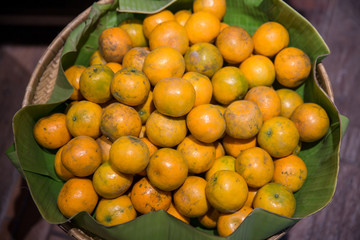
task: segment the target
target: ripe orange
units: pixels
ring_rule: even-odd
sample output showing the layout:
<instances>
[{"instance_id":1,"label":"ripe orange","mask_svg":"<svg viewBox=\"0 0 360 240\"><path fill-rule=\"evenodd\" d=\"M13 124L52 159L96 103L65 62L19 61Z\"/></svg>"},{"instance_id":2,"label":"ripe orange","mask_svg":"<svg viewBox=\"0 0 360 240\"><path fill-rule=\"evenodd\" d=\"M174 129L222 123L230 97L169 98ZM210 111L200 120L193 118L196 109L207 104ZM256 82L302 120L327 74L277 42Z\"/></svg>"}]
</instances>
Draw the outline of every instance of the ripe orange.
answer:
<instances>
[{"instance_id":1,"label":"ripe orange","mask_svg":"<svg viewBox=\"0 0 360 240\"><path fill-rule=\"evenodd\" d=\"M241 152L249 148L257 146L256 145L256 136L246 139L240 139L234 138L226 134L222 140L222 143L224 147L226 154L230 155L236 158Z\"/></svg>"},{"instance_id":2,"label":"ripe orange","mask_svg":"<svg viewBox=\"0 0 360 240\"><path fill-rule=\"evenodd\" d=\"M149 156L151 157L159 148L149 141L147 137L141 137L140 140L142 140L147 146L149 150Z\"/></svg>"},{"instance_id":3,"label":"ripe orange","mask_svg":"<svg viewBox=\"0 0 360 240\"><path fill-rule=\"evenodd\" d=\"M178 21L172 20L174 21L169 21L161 23L156 26L151 33L149 37L149 44L150 50L154 49L161 46L166 46L171 47L179 51L182 55L186 52L189 47L189 39L186 31L184 27L177 22Z\"/></svg>"},{"instance_id":4,"label":"ripe orange","mask_svg":"<svg viewBox=\"0 0 360 240\"><path fill-rule=\"evenodd\" d=\"M239 68L244 74L246 78L250 88L258 86L268 86L268 87L272 86L272 85L275 80L275 68L273 63L270 59L265 56L259 55L253 55L248 58L241 63Z\"/></svg>"},{"instance_id":5,"label":"ripe orange","mask_svg":"<svg viewBox=\"0 0 360 240\"><path fill-rule=\"evenodd\" d=\"M282 85L286 87L293 88L298 86L302 84L306 80L310 73L311 69L311 63L310 59L306 53L299 49L294 47L289 47L280 51L276 56L274 62L275 69L276 75L276 80Z\"/></svg>"},{"instance_id":6,"label":"ripe orange","mask_svg":"<svg viewBox=\"0 0 360 240\"><path fill-rule=\"evenodd\" d=\"M253 205L253 201L258 189L253 188L249 187L249 191L247 201L246 201L244 206L250 207L250 209Z\"/></svg>"},{"instance_id":7,"label":"ripe orange","mask_svg":"<svg viewBox=\"0 0 360 240\"><path fill-rule=\"evenodd\" d=\"M188 224L190 224L190 218L183 215L176 209L173 203L171 203L170 206L167 211L169 214L182 221Z\"/></svg>"},{"instance_id":8,"label":"ripe orange","mask_svg":"<svg viewBox=\"0 0 360 240\"><path fill-rule=\"evenodd\" d=\"M128 19L120 23L118 27L119 27L126 31L129 36L131 40L132 46L133 48L138 47L145 47L148 45L147 40L144 34L143 29L143 25L141 20L137 19Z\"/></svg>"},{"instance_id":9,"label":"ripe orange","mask_svg":"<svg viewBox=\"0 0 360 240\"><path fill-rule=\"evenodd\" d=\"M80 92L79 87L80 77L83 72L83 71L87 68L81 65L72 65L72 66L65 70L65 75L67 79L74 89L73 92L70 97L71 100L79 100L83 99L83 97Z\"/></svg>"},{"instance_id":10,"label":"ripe orange","mask_svg":"<svg viewBox=\"0 0 360 240\"><path fill-rule=\"evenodd\" d=\"M116 198L120 196L126 192L130 187L133 181L133 175L127 174L122 173L114 170L109 162L105 162L99 166L93 175L92 180L93 185L95 190L97 194L104 198L111 199Z\"/></svg>"},{"instance_id":11,"label":"ripe orange","mask_svg":"<svg viewBox=\"0 0 360 240\"><path fill-rule=\"evenodd\" d=\"M289 34L286 28L280 24L276 22L266 22L257 28L255 32L252 37L254 44L254 50L256 54L260 54L266 56L270 58L274 57L279 51L288 46L289 42Z\"/></svg>"},{"instance_id":12,"label":"ripe orange","mask_svg":"<svg viewBox=\"0 0 360 240\"><path fill-rule=\"evenodd\" d=\"M260 188L255 196L253 203L253 207L255 208L259 207L274 213L288 217L292 217L295 211L296 205L296 200L292 192L284 186L279 183L275 183L271 182Z\"/></svg>"},{"instance_id":13,"label":"ripe orange","mask_svg":"<svg viewBox=\"0 0 360 240\"><path fill-rule=\"evenodd\" d=\"M226 0L194 0L193 5L193 11L195 12L204 11L209 12L213 14L220 20L223 18L226 12Z\"/></svg>"},{"instance_id":14,"label":"ripe orange","mask_svg":"<svg viewBox=\"0 0 360 240\"><path fill-rule=\"evenodd\" d=\"M152 86L156 86L157 82L164 78L172 78L170 77L178 78L182 77L185 71L185 63L184 58L180 52L173 48L165 46L163 46L155 49L150 52L145 58L143 67L143 71L148 78Z\"/></svg>"},{"instance_id":15,"label":"ripe orange","mask_svg":"<svg viewBox=\"0 0 360 240\"><path fill-rule=\"evenodd\" d=\"M213 76L211 80L213 88L213 95L216 101L224 105L227 105L234 101L243 99L248 90L248 83L243 72L239 68L231 66L227 66L222 68L216 72Z\"/></svg>"},{"instance_id":16,"label":"ripe orange","mask_svg":"<svg viewBox=\"0 0 360 240\"><path fill-rule=\"evenodd\" d=\"M242 208L237 211L233 213L221 213L218 219L217 226L217 230L220 236L224 237L228 236L233 233L253 210L252 208L247 206L243 206Z\"/></svg>"},{"instance_id":17,"label":"ripe orange","mask_svg":"<svg viewBox=\"0 0 360 240\"><path fill-rule=\"evenodd\" d=\"M142 126L140 117L136 110L133 108L117 102L112 103L103 109L103 112L101 118L100 129L103 134L104 135L110 138L110 140L114 141L122 136L129 136L127 135L138 137L141 130Z\"/></svg>"},{"instance_id":18,"label":"ripe orange","mask_svg":"<svg viewBox=\"0 0 360 240\"><path fill-rule=\"evenodd\" d=\"M170 207L172 199L172 194L168 191L163 191L153 186L149 180L145 176L133 185L130 195L131 201L135 209L142 214L144 214L162 209L166 211Z\"/></svg>"},{"instance_id":19,"label":"ripe orange","mask_svg":"<svg viewBox=\"0 0 360 240\"><path fill-rule=\"evenodd\" d=\"M257 147L253 147L242 151L236 159L235 166L236 172L240 174L245 180L248 186L254 188L259 188L263 186L272 180L274 173L274 163L270 155L266 151L261 148Z\"/></svg>"},{"instance_id":20,"label":"ripe orange","mask_svg":"<svg viewBox=\"0 0 360 240\"><path fill-rule=\"evenodd\" d=\"M182 154L186 161L188 165L188 169L189 173L199 174L205 172L210 169L213 164L215 160L215 147L213 143L204 143L197 140L191 135L187 135L184 139L177 147L177 150Z\"/></svg>"},{"instance_id":21,"label":"ripe orange","mask_svg":"<svg viewBox=\"0 0 360 240\"><path fill-rule=\"evenodd\" d=\"M279 116L280 117L274 117L264 122L259 132L257 137L257 141L260 147L267 151L272 157L278 158L287 156L293 153L298 144L299 140L299 133L295 125L292 121L287 118Z\"/></svg>"},{"instance_id":22,"label":"ripe orange","mask_svg":"<svg viewBox=\"0 0 360 240\"><path fill-rule=\"evenodd\" d=\"M89 101L96 103L104 103L110 100L112 97L110 90L110 85L114 75L114 72L108 66L104 65L92 65L85 69L82 74L80 78L79 86L82 96Z\"/></svg>"},{"instance_id":23,"label":"ripe orange","mask_svg":"<svg viewBox=\"0 0 360 240\"><path fill-rule=\"evenodd\" d=\"M215 141L217 142L214 142L216 154L216 159L220 157L225 155L225 151L223 146L221 142L219 141Z\"/></svg>"},{"instance_id":24,"label":"ripe orange","mask_svg":"<svg viewBox=\"0 0 360 240\"><path fill-rule=\"evenodd\" d=\"M114 62L109 62L105 64L107 66L112 70L114 74L118 72L118 71L122 69L122 65L120 63Z\"/></svg>"},{"instance_id":25,"label":"ripe orange","mask_svg":"<svg viewBox=\"0 0 360 240\"><path fill-rule=\"evenodd\" d=\"M226 154L226 156L222 156L218 158L216 158L211 168L206 172L205 177L206 180L209 181L210 177L215 173L218 171L223 170L228 170L235 171L235 158L231 156L227 156Z\"/></svg>"},{"instance_id":26,"label":"ripe orange","mask_svg":"<svg viewBox=\"0 0 360 240\"><path fill-rule=\"evenodd\" d=\"M185 25L187 21L190 17L192 13L191 11L187 10L180 10L178 11L174 14L175 20L176 21L182 26L186 26Z\"/></svg>"},{"instance_id":27,"label":"ripe orange","mask_svg":"<svg viewBox=\"0 0 360 240\"><path fill-rule=\"evenodd\" d=\"M122 66L125 68L126 67L133 67L140 71L144 70L143 69L144 62L146 57L150 52L151 51L147 48L143 47L136 47L131 49L125 54L125 55L122 62Z\"/></svg>"},{"instance_id":28,"label":"ripe orange","mask_svg":"<svg viewBox=\"0 0 360 240\"><path fill-rule=\"evenodd\" d=\"M304 103L303 100L299 94L293 90L284 88L276 90L277 93L280 98L281 102L281 111L280 115L284 117L290 118L291 115L296 108L300 105Z\"/></svg>"},{"instance_id":29,"label":"ripe orange","mask_svg":"<svg viewBox=\"0 0 360 240\"><path fill-rule=\"evenodd\" d=\"M307 168L303 160L299 157L295 155L290 155L284 158L276 159L274 162L275 169L274 170L273 182L278 182L285 186L293 192L298 191L303 185L307 177Z\"/></svg>"},{"instance_id":30,"label":"ripe orange","mask_svg":"<svg viewBox=\"0 0 360 240\"><path fill-rule=\"evenodd\" d=\"M198 140L207 143L212 143L221 138L225 131L226 127L225 120L222 114L219 109L215 107L211 104L202 104L192 109L187 115L186 120L187 126L192 135Z\"/></svg>"},{"instance_id":31,"label":"ripe orange","mask_svg":"<svg viewBox=\"0 0 360 240\"><path fill-rule=\"evenodd\" d=\"M185 28L191 44L194 44L204 42L212 42L218 35L220 31L220 20L213 14L209 12L202 11L198 11L198 12L193 13L187 21L185 25Z\"/></svg>"},{"instance_id":32,"label":"ripe orange","mask_svg":"<svg viewBox=\"0 0 360 240\"><path fill-rule=\"evenodd\" d=\"M66 126L71 134L71 135L75 137L80 136L89 136L95 138L100 137L100 125L102 112L102 108L97 104L86 100L82 100L72 105L68 111L66 115Z\"/></svg>"},{"instance_id":33,"label":"ripe orange","mask_svg":"<svg viewBox=\"0 0 360 240\"><path fill-rule=\"evenodd\" d=\"M63 150L63 147L60 147L56 153L55 157L54 164L55 171L58 177L64 181L70 180L69 179L74 177L74 176L70 171L65 168L63 164L61 159L61 155Z\"/></svg>"},{"instance_id":34,"label":"ripe orange","mask_svg":"<svg viewBox=\"0 0 360 240\"><path fill-rule=\"evenodd\" d=\"M254 45L251 37L248 32L244 29L240 27L236 26L230 26L223 29L218 36L216 40L216 45L223 57L226 62L230 64L239 64L251 55L254 49Z\"/></svg>"},{"instance_id":35,"label":"ripe orange","mask_svg":"<svg viewBox=\"0 0 360 240\"><path fill-rule=\"evenodd\" d=\"M100 64L105 65L107 62L106 61L100 53L99 49L97 49L91 56L89 60L89 65L92 66L90 65Z\"/></svg>"},{"instance_id":36,"label":"ripe orange","mask_svg":"<svg viewBox=\"0 0 360 240\"><path fill-rule=\"evenodd\" d=\"M236 172L229 170L221 170L214 173L207 182L205 191L206 193L206 197L212 207L222 213L226 213L235 212L241 208L245 203L247 199L248 191L248 187L243 177Z\"/></svg>"},{"instance_id":37,"label":"ripe orange","mask_svg":"<svg viewBox=\"0 0 360 240\"><path fill-rule=\"evenodd\" d=\"M173 196L175 208L183 215L190 218L198 217L203 215L207 213L209 206L208 202L206 198L205 190L206 184L206 180L198 176L188 176L182 186L174 192Z\"/></svg>"},{"instance_id":38,"label":"ripe orange","mask_svg":"<svg viewBox=\"0 0 360 240\"><path fill-rule=\"evenodd\" d=\"M198 106L202 104L206 104L210 103L212 96L213 90L212 85L210 80L207 76L200 73L194 72L186 72L183 76L182 78L186 79L191 82L195 90L195 100L194 107Z\"/></svg>"},{"instance_id":39,"label":"ripe orange","mask_svg":"<svg viewBox=\"0 0 360 240\"><path fill-rule=\"evenodd\" d=\"M148 178L153 185L161 190L168 191L172 191L176 189L181 186L184 182L188 174L188 165L186 161L180 152L174 149L170 148L161 148L154 153L150 159L146 170Z\"/></svg>"},{"instance_id":40,"label":"ripe orange","mask_svg":"<svg viewBox=\"0 0 360 240\"><path fill-rule=\"evenodd\" d=\"M245 100L238 100L233 102L226 108L224 116L226 123L226 133L234 138L243 139L248 139L254 137L259 131L263 124L261 112L258 106L254 102Z\"/></svg>"},{"instance_id":41,"label":"ripe orange","mask_svg":"<svg viewBox=\"0 0 360 240\"><path fill-rule=\"evenodd\" d=\"M74 175L78 177L85 177L89 176L94 173L97 168L99 167L102 162L101 154L101 150L99 146L96 141L92 138L87 136L79 136L70 140L64 147L61 156L61 160L64 167L68 170Z\"/></svg>"},{"instance_id":42,"label":"ripe orange","mask_svg":"<svg viewBox=\"0 0 360 240\"><path fill-rule=\"evenodd\" d=\"M180 117L185 115L193 108L195 101L195 90L192 84L188 80L181 78L164 78L159 81L156 85L153 90L153 101L154 105L159 112L165 115L173 117Z\"/></svg>"},{"instance_id":43,"label":"ripe orange","mask_svg":"<svg viewBox=\"0 0 360 240\"><path fill-rule=\"evenodd\" d=\"M95 219L100 223L106 226L112 226L128 222L136 218L137 214L130 199L127 195L123 195L114 199L101 199L99 202L95 212Z\"/></svg>"},{"instance_id":44,"label":"ripe orange","mask_svg":"<svg viewBox=\"0 0 360 240\"><path fill-rule=\"evenodd\" d=\"M92 184L91 180L84 178L71 178L63 185L59 193L57 200L57 205L60 211L66 218L70 218L79 212L84 211L88 212L90 215L94 210L98 201L98 196L95 191Z\"/></svg>"},{"instance_id":45,"label":"ripe orange","mask_svg":"<svg viewBox=\"0 0 360 240\"><path fill-rule=\"evenodd\" d=\"M198 217L198 219L201 225L209 229L214 228L216 227L218 218L220 214L219 211L218 211L212 207L210 207L206 214L202 216Z\"/></svg>"},{"instance_id":46,"label":"ripe orange","mask_svg":"<svg viewBox=\"0 0 360 240\"><path fill-rule=\"evenodd\" d=\"M250 89L246 94L244 98L246 100L252 101L256 103L260 110L264 121L276 116L279 116L281 112L281 102L280 98L277 94L277 93L273 88L265 86L258 86Z\"/></svg>"},{"instance_id":47,"label":"ripe orange","mask_svg":"<svg viewBox=\"0 0 360 240\"><path fill-rule=\"evenodd\" d=\"M129 106L136 106L144 103L147 99L150 89L150 82L142 71L137 70L136 68L130 67L125 67L116 73L113 78L110 87L111 93L114 97L116 99L121 103L125 104Z\"/></svg>"},{"instance_id":48,"label":"ripe orange","mask_svg":"<svg viewBox=\"0 0 360 240\"><path fill-rule=\"evenodd\" d=\"M36 141L40 146L50 149L56 149L66 144L71 138L70 133L66 125L66 115L62 113L56 113L40 118L35 124L33 128L33 134Z\"/></svg>"},{"instance_id":49,"label":"ripe orange","mask_svg":"<svg viewBox=\"0 0 360 240\"><path fill-rule=\"evenodd\" d=\"M175 16L174 15L171 11L167 10L164 10L157 13L146 16L143 22L143 31L146 38L150 38L149 37L154 28L159 24L166 21L175 20Z\"/></svg>"},{"instance_id":50,"label":"ripe orange","mask_svg":"<svg viewBox=\"0 0 360 240\"><path fill-rule=\"evenodd\" d=\"M102 156L102 162L107 162L109 159L109 154L112 143L106 136L102 135L96 139L96 141L100 147Z\"/></svg>"},{"instance_id":51,"label":"ripe orange","mask_svg":"<svg viewBox=\"0 0 360 240\"><path fill-rule=\"evenodd\" d=\"M100 35L98 39L99 50L104 59L108 62L116 62L121 63L124 56L132 47L132 41L128 33L123 29L119 27L111 27L104 30Z\"/></svg>"},{"instance_id":52,"label":"ripe orange","mask_svg":"<svg viewBox=\"0 0 360 240\"><path fill-rule=\"evenodd\" d=\"M175 118L163 115L156 110L151 113L146 123L146 135L151 142L155 145L159 147L174 147L180 143L185 137L187 133L186 123L184 117Z\"/></svg>"},{"instance_id":53,"label":"ripe orange","mask_svg":"<svg viewBox=\"0 0 360 240\"><path fill-rule=\"evenodd\" d=\"M147 166L149 162L149 151L147 145L142 141L138 138L133 136L120 136L112 145L110 151L110 156L109 161L113 169L119 172L127 174L136 174L142 172Z\"/></svg>"}]
</instances>

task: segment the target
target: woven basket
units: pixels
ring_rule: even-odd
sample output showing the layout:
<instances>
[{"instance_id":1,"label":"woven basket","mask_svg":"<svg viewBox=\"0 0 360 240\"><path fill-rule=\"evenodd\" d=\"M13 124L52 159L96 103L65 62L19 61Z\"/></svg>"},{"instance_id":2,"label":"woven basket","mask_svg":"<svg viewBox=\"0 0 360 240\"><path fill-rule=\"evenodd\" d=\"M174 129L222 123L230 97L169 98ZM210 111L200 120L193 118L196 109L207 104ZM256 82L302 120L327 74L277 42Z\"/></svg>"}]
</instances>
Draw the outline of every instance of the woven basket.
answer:
<instances>
[{"instance_id":1,"label":"woven basket","mask_svg":"<svg viewBox=\"0 0 360 240\"><path fill-rule=\"evenodd\" d=\"M55 85L60 61L60 56L65 42L69 35L76 27L87 19L91 9L91 6L80 14L63 29L47 48L37 64L26 88L25 95L22 104L23 107L29 105L46 103L49 100ZM334 102L333 92L330 80L322 63L316 65L316 79L319 85L333 102ZM73 228L70 223L65 223L58 226L65 231L69 235L78 240L84 240L95 239L85 234L81 229ZM286 234L286 230L278 235L273 236L268 239L274 240L279 239ZM97 3L108 3L113 2L110 0L101 0Z\"/></svg>"}]
</instances>

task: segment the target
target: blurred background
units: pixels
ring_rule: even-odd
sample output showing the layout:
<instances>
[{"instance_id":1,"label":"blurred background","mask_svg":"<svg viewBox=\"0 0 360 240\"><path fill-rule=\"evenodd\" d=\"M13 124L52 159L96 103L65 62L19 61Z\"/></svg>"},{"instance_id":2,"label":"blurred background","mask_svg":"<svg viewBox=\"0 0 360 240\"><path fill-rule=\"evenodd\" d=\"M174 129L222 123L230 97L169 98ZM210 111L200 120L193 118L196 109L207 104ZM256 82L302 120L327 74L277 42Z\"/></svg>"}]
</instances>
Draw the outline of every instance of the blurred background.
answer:
<instances>
[{"instance_id":1,"label":"blurred background","mask_svg":"<svg viewBox=\"0 0 360 240\"><path fill-rule=\"evenodd\" d=\"M56 225L51 225L42 219L32 199L26 184L4 153L13 142L12 117L21 107L27 84L36 65L49 44L70 21L94 2L87 0L55 0L51 1L40 0L36 1L4 1L0 10L0 104L0 125L3 132L0 141L0 233L1 239L28 239L49 240L72 239ZM350 118L350 124L347 132L343 139L340 154L340 167L336 192L331 203L320 211L302 220L291 229L283 239L360 239L360 231L358 221L360 217L360 206L358 202L360 194L360 161L359 157L360 145L360 125L359 120L360 86L357 82L360 78L360 49L358 45L360 38L360 2L352 0L287 0L286 2L311 22L321 35L331 50L331 54L322 61L331 81L334 93L335 103L340 112Z\"/></svg>"}]
</instances>

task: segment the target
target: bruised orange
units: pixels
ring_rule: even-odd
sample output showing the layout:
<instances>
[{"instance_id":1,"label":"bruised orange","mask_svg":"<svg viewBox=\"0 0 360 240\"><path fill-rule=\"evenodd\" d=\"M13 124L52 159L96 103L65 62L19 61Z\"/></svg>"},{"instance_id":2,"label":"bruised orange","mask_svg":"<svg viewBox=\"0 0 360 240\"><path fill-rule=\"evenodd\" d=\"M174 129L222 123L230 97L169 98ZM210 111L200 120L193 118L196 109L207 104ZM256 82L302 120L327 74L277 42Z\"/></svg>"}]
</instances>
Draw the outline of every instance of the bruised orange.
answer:
<instances>
[{"instance_id":1,"label":"bruised orange","mask_svg":"<svg viewBox=\"0 0 360 240\"><path fill-rule=\"evenodd\" d=\"M220 236L225 237L231 235L240 225L245 219L253 210L252 208L247 206L243 206L242 208L237 211L233 213L221 213L219 216L217 224L217 230Z\"/></svg>"},{"instance_id":2,"label":"bruised orange","mask_svg":"<svg viewBox=\"0 0 360 240\"><path fill-rule=\"evenodd\" d=\"M150 52L151 51L147 48L143 47L135 47L131 49L125 54L125 55L122 62L122 67L133 67L142 72L144 63L146 57Z\"/></svg>"},{"instance_id":3,"label":"bruised orange","mask_svg":"<svg viewBox=\"0 0 360 240\"><path fill-rule=\"evenodd\" d=\"M172 200L172 196L171 192L167 191L163 191L153 186L149 180L145 176L133 185L130 195L131 201L135 209L142 214L144 214L162 209L166 211L170 207Z\"/></svg>"},{"instance_id":4,"label":"bruised orange","mask_svg":"<svg viewBox=\"0 0 360 240\"><path fill-rule=\"evenodd\" d=\"M65 75L67 79L74 89L73 92L70 97L71 100L79 100L83 99L83 97L80 92L79 87L80 77L83 72L83 71L87 68L81 65L72 65L72 66L65 70Z\"/></svg>"},{"instance_id":5,"label":"bruised orange","mask_svg":"<svg viewBox=\"0 0 360 240\"><path fill-rule=\"evenodd\" d=\"M229 135L225 135L223 139L222 138L222 143L224 147L226 154L236 157L243 151L249 148L257 146L256 145L256 136L250 138L244 139L240 139L234 138Z\"/></svg>"},{"instance_id":6,"label":"bruised orange","mask_svg":"<svg viewBox=\"0 0 360 240\"><path fill-rule=\"evenodd\" d=\"M220 20L213 14L209 12L203 11L199 11L192 14L187 21L185 25L185 28L191 44L194 44L204 42L212 42L218 35L220 31Z\"/></svg>"},{"instance_id":7,"label":"bruised orange","mask_svg":"<svg viewBox=\"0 0 360 240\"><path fill-rule=\"evenodd\" d=\"M98 202L98 196L95 191L92 184L91 180L84 178L71 178L63 185L61 189L57 198L57 205L61 213L67 218L69 218L82 211L86 211L91 215L94 210Z\"/></svg>"},{"instance_id":8,"label":"bruised orange","mask_svg":"<svg viewBox=\"0 0 360 240\"><path fill-rule=\"evenodd\" d=\"M303 103L296 108L290 118L294 122L297 129L300 135L300 140L304 142L313 142L318 140L325 136L328 131L330 124L330 120L324 108L319 105L315 103Z\"/></svg>"},{"instance_id":9,"label":"bruised orange","mask_svg":"<svg viewBox=\"0 0 360 240\"><path fill-rule=\"evenodd\" d=\"M158 188L165 191L172 191L176 189L181 186L184 182L188 174L188 165L182 154L178 151L174 149L170 148L161 148L154 153L151 157L148 165L146 169L147 175L148 178L153 185Z\"/></svg>"},{"instance_id":10,"label":"bruised orange","mask_svg":"<svg viewBox=\"0 0 360 240\"><path fill-rule=\"evenodd\" d=\"M143 31L146 38L149 38L151 33L156 26L163 22L169 21L171 20L175 20L175 16L174 15L171 11L167 10L161 10L163 11L146 16L144 20L143 21Z\"/></svg>"},{"instance_id":11,"label":"bruised orange","mask_svg":"<svg viewBox=\"0 0 360 240\"><path fill-rule=\"evenodd\" d=\"M181 77L189 81L193 86L196 94L195 99L194 107L198 106L202 104L206 104L210 103L212 96L213 90L212 85L210 80L207 76L200 73L194 72L187 72Z\"/></svg>"},{"instance_id":12,"label":"bruised orange","mask_svg":"<svg viewBox=\"0 0 360 240\"><path fill-rule=\"evenodd\" d=\"M302 97L295 91L290 89L282 88L275 91L277 92L277 93L280 98L281 102L281 111L280 115L284 117L290 118L294 110L300 105L304 103Z\"/></svg>"},{"instance_id":13,"label":"bruised orange","mask_svg":"<svg viewBox=\"0 0 360 240\"><path fill-rule=\"evenodd\" d=\"M66 125L66 115L62 113L54 113L47 116L43 117L37 120L33 128L33 134L36 141L40 146L50 149L56 149L66 144L71 138L70 133Z\"/></svg>"},{"instance_id":14,"label":"bruised orange","mask_svg":"<svg viewBox=\"0 0 360 240\"><path fill-rule=\"evenodd\" d=\"M187 126L192 135L198 140L207 143L212 143L221 138L225 131L226 127L225 120L222 114L219 109L215 107L211 104L202 104L192 109L187 115L186 120Z\"/></svg>"}]
</instances>

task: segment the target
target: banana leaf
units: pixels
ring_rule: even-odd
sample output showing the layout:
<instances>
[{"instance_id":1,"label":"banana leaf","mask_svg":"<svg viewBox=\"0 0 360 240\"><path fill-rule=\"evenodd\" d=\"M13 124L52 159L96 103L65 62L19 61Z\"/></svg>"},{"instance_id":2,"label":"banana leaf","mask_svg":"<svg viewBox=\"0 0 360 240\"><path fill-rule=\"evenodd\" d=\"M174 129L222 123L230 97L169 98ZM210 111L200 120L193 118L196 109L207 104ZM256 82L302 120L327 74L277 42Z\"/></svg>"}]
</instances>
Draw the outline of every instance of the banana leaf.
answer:
<instances>
[{"instance_id":1,"label":"banana leaf","mask_svg":"<svg viewBox=\"0 0 360 240\"><path fill-rule=\"evenodd\" d=\"M40 118L55 112L62 112L67 106L67 100L73 91L64 74L64 70L74 64L88 66L90 56L98 47L97 38L105 28L116 26L124 20L131 18L143 19L147 14L156 12L166 8L175 12L180 9L191 9L193 1L185 0L119 0L109 4L102 4L94 3L88 18L71 33L66 42L61 57L61 62L55 87L50 99L46 104L26 106L18 111L13 118L13 128L15 143L6 153L14 165L26 180L33 199L39 211L44 219L53 224L67 224L83 230L87 235L105 239L225 239L217 236L216 231L204 229L194 220L191 227L161 210L141 216L127 223L111 227L106 227L100 224L88 213L82 212L67 220L59 211L56 204L57 196L64 182L58 178L54 170L54 161L55 151L46 150L37 144L32 133L32 129L36 121ZM250 214L235 232L226 239L264 239L286 230L303 218L318 212L330 202L335 191L339 166L339 153L341 140L349 120L340 114L337 108L317 83L315 76L315 66L330 53L328 47L314 27L303 17L284 2L279 0L227 0L227 12L223 21L234 26L241 26L252 35L261 24L267 21L276 21L282 24L288 29L290 36L290 46L298 47L308 54L312 63L312 71L306 82L296 89L306 102L315 102L324 107L330 117L331 125L329 131L322 140L309 144L303 144L300 156L305 162L308 168L308 178L302 188L294 194L297 202L296 212L292 218L285 217L257 208Z\"/></svg>"}]
</instances>

